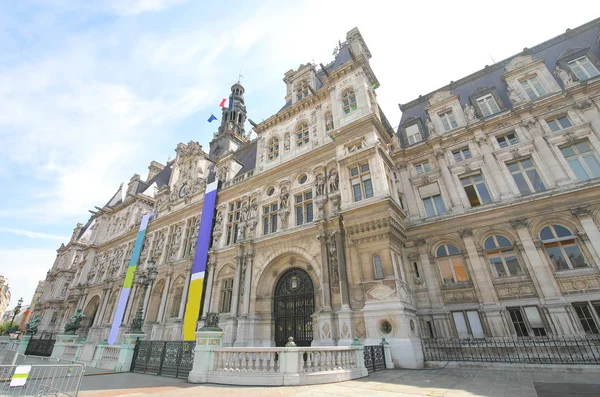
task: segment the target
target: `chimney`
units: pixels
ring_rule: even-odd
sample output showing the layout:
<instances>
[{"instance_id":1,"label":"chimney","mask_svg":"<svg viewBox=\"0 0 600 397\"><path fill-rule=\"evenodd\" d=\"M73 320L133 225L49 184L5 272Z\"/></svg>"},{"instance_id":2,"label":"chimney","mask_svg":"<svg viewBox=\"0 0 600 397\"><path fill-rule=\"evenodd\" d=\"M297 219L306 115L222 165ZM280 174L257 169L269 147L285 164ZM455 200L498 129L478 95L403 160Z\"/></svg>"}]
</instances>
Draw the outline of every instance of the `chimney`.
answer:
<instances>
[{"instance_id":1,"label":"chimney","mask_svg":"<svg viewBox=\"0 0 600 397\"><path fill-rule=\"evenodd\" d=\"M165 166L160 163L156 161L152 161L148 167L149 172L146 181L148 181L154 177L160 172L164 169Z\"/></svg>"}]
</instances>

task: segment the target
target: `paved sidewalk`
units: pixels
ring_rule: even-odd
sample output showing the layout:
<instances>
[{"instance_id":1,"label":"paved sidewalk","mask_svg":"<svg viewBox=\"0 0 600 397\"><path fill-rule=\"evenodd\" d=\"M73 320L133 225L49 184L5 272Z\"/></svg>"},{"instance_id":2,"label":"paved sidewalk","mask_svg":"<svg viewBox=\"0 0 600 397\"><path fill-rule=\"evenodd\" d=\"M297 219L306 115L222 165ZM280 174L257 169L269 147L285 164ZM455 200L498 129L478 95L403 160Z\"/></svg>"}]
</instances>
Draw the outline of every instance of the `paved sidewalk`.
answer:
<instances>
[{"instance_id":1,"label":"paved sidewalk","mask_svg":"<svg viewBox=\"0 0 600 397\"><path fill-rule=\"evenodd\" d=\"M84 377L80 393L81 397L147 396L157 397L217 396L222 397L236 396L253 397L282 397L286 396L303 397L347 396L390 397L406 396L410 397L425 396L470 397L478 396L495 397L583 397L600 396L600 376L596 373L487 370L446 368L442 369L408 370L390 370L373 373L369 377L358 380L322 385L291 387L240 387L236 386L188 384L185 380L131 373L125 373Z\"/></svg>"}]
</instances>

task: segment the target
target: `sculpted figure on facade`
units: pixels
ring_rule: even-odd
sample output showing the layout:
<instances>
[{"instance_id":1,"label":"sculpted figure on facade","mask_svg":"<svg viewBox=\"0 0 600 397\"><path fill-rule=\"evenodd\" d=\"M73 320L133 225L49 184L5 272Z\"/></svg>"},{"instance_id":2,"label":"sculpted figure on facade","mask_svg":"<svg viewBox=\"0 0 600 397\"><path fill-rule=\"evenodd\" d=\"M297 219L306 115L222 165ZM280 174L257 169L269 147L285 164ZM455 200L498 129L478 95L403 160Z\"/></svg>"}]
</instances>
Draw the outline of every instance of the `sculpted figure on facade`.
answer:
<instances>
[{"instance_id":1,"label":"sculpted figure on facade","mask_svg":"<svg viewBox=\"0 0 600 397\"><path fill-rule=\"evenodd\" d=\"M515 105L523 101L523 99L520 94L511 87L508 87L508 90L509 100Z\"/></svg>"},{"instance_id":2,"label":"sculpted figure on facade","mask_svg":"<svg viewBox=\"0 0 600 397\"><path fill-rule=\"evenodd\" d=\"M558 66L556 66L554 73L562 82L565 88L573 84L574 82L572 77L567 71L563 69Z\"/></svg>"},{"instance_id":3,"label":"sculpted figure on facade","mask_svg":"<svg viewBox=\"0 0 600 397\"><path fill-rule=\"evenodd\" d=\"M285 187L281 189L280 200L280 205L281 209L288 209L289 203L289 193L286 187Z\"/></svg>"},{"instance_id":4,"label":"sculpted figure on facade","mask_svg":"<svg viewBox=\"0 0 600 397\"><path fill-rule=\"evenodd\" d=\"M181 224L177 224L174 229L171 244L169 255L170 259L172 260L177 259L177 257L179 250L181 242L182 227Z\"/></svg>"},{"instance_id":5,"label":"sculpted figure on facade","mask_svg":"<svg viewBox=\"0 0 600 397\"><path fill-rule=\"evenodd\" d=\"M321 196L325 195L325 180L323 174L318 174L316 178L315 184L316 186L316 194L317 196Z\"/></svg>"},{"instance_id":6,"label":"sculpted figure on facade","mask_svg":"<svg viewBox=\"0 0 600 397\"><path fill-rule=\"evenodd\" d=\"M284 136L284 149L285 151L289 151L290 149L290 135L287 131Z\"/></svg>"},{"instance_id":7,"label":"sculpted figure on facade","mask_svg":"<svg viewBox=\"0 0 600 397\"><path fill-rule=\"evenodd\" d=\"M218 247L218 242L222 232L223 224L222 226L223 220L223 216L222 211L218 211L215 220L215 224L213 230L213 240L212 245L214 248Z\"/></svg>"},{"instance_id":8,"label":"sculpted figure on facade","mask_svg":"<svg viewBox=\"0 0 600 397\"><path fill-rule=\"evenodd\" d=\"M337 192L339 188L339 178L338 174L336 170L331 170L329 176L328 183L329 181L329 191L330 193L335 192Z\"/></svg>"},{"instance_id":9,"label":"sculpted figure on facade","mask_svg":"<svg viewBox=\"0 0 600 397\"><path fill-rule=\"evenodd\" d=\"M475 108L471 105L467 103L465 103L464 108L464 113L469 123L477 120L476 111L475 113Z\"/></svg>"},{"instance_id":10,"label":"sculpted figure on facade","mask_svg":"<svg viewBox=\"0 0 600 397\"><path fill-rule=\"evenodd\" d=\"M435 135L436 132L434 123L432 122L431 118L428 118L426 123L427 129L429 133L429 135Z\"/></svg>"},{"instance_id":11,"label":"sculpted figure on facade","mask_svg":"<svg viewBox=\"0 0 600 397\"><path fill-rule=\"evenodd\" d=\"M328 112L325 117L325 119L326 131L328 132L334 129L333 118L331 113L329 112Z\"/></svg>"}]
</instances>

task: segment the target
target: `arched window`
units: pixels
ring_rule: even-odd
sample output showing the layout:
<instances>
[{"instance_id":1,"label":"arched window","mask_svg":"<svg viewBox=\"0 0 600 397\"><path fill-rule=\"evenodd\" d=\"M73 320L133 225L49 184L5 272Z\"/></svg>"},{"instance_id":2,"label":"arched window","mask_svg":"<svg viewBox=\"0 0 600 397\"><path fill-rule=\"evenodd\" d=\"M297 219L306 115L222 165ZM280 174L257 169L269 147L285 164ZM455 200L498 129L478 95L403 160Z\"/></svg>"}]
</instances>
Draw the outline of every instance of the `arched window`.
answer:
<instances>
[{"instance_id":1,"label":"arched window","mask_svg":"<svg viewBox=\"0 0 600 397\"><path fill-rule=\"evenodd\" d=\"M276 159L279 155L279 141L278 137L274 137L272 138L271 138L268 144L268 159L271 160Z\"/></svg>"},{"instance_id":2,"label":"arched window","mask_svg":"<svg viewBox=\"0 0 600 397\"><path fill-rule=\"evenodd\" d=\"M356 99L354 90L350 88L346 90L345 90L342 95L343 109L345 114L348 114L353 111L357 109Z\"/></svg>"},{"instance_id":3,"label":"arched window","mask_svg":"<svg viewBox=\"0 0 600 397\"><path fill-rule=\"evenodd\" d=\"M458 282L464 282L469 280L461 253L453 244L444 244L439 246L436 252L437 261L440 268L442 279L444 284L450 284Z\"/></svg>"},{"instance_id":4,"label":"arched window","mask_svg":"<svg viewBox=\"0 0 600 397\"><path fill-rule=\"evenodd\" d=\"M580 249L572 232L568 229L562 226L554 224L543 228L540 233L540 238L544 245L545 250L556 270L565 270L583 267L587 267L584 257Z\"/></svg>"},{"instance_id":5,"label":"arched window","mask_svg":"<svg viewBox=\"0 0 600 397\"><path fill-rule=\"evenodd\" d=\"M510 241L506 237L499 235L495 235L487 238L484 243L484 247L486 251L488 259L494 273L494 277L505 277L521 275L522 271L518 259Z\"/></svg>"},{"instance_id":6,"label":"arched window","mask_svg":"<svg viewBox=\"0 0 600 397\"><path fill-rule=\"evenodd\" d=\"M375 279L383 279L384 277L382 264L380 255L374 255L373 258L373 262Z\"/></svg>"},{"instance_id":7,"label":"arched window","mask_svg":"<svg viewBox=\"0 0 600 397\"><path fill-rule=\"evenodd\" d=\"M298 147L300 147L305 144L308 144L309 140L309 128L308 123L304 122L299 124L296 128L296 143Z\"/></svg>"}]
</instances>

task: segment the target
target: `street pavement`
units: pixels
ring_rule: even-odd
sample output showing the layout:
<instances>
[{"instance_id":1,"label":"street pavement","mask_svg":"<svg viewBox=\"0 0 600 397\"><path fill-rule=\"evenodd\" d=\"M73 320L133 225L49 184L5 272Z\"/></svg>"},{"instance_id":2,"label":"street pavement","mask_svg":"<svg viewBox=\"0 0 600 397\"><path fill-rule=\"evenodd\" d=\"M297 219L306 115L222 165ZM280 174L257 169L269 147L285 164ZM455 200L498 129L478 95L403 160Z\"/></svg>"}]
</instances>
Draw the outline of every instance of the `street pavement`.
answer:
<instances>
[{"instance_id":1,"label":"street pavement","mask_svg":"<svg viewBox=\"0 0 600 397\"><path fill-rule=\"evenodd\" d=\"M480 396L491 397L585 397L600 396L600 370L593 373L574 372L497 370L445 368L440 369L406 370L387 370L373 373L362 379L331 384L290 387L247 387L207 384L203 385L189 384L186 380L132 373L84 376L79 397L145 396L158 397L214 396L219 397L241 396L246 397L283 397L287 396L302 397L346 396L391 397L405 396L410 397L425 396L470 397Z\"/></svg>"}]
</instances>

